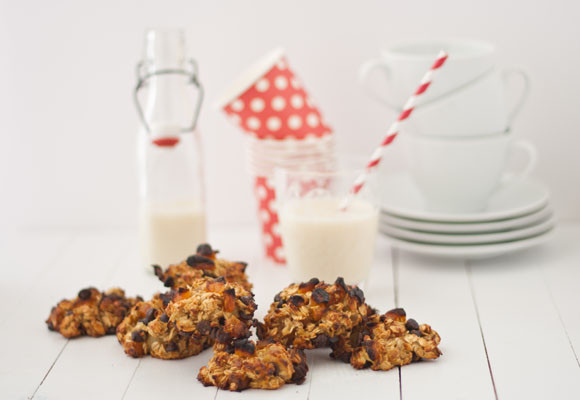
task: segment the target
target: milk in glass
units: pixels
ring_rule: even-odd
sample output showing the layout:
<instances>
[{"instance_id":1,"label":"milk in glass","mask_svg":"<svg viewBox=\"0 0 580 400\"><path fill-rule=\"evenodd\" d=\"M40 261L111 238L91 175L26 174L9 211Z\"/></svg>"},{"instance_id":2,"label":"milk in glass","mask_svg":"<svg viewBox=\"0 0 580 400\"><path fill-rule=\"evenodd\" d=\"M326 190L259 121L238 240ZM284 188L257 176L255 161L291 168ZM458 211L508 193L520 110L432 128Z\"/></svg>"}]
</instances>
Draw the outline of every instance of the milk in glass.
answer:
<instances>
[{"instance_id":1,"label":"milk in glass","mask_svg":"<svg viewBox=\"0 0 580 400\"><path fill-rule=\"evenodd\" d=\"M280 226L286 258L293 278L298 281L306 281L313 277L332 283L338 276L342 276L349 284L361 283L365 280L371 267L374 254L376 234L378 227L378 210L370 203L361 199L354 199L345 211L341 210L341 204L344 199L336 197L323 197L319 198L298 198L286 201L280 211Z\"/></svg>"}]
</instances>

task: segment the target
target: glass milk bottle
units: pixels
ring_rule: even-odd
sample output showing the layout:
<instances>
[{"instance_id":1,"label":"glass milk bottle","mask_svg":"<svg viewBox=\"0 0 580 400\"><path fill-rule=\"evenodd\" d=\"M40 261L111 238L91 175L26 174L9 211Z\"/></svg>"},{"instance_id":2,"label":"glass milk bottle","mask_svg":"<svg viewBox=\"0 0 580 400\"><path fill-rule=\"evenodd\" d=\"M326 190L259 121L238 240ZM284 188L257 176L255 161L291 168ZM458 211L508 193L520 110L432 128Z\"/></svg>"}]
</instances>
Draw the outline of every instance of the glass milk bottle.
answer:
<instances>
[{"instance_id":1,"label":"glass milk bottle","mask_svg":"<svg viewBox=\"0 0 580 400\"><path fill-rule=\"evenodd\" d=\"M197 65L194 60L187 60L185 56L185 36L183 30L147 30L144 59L137 66L138 82L134 92L136 106L142 125L139 134L138 153L140 176L140 234L142 258L148 269L152 263L164 266L179 262L195 251L197 245L205 241L206 226L201 142L196 126L204 91L198 80Z\"/></svg>"}]
</instances>

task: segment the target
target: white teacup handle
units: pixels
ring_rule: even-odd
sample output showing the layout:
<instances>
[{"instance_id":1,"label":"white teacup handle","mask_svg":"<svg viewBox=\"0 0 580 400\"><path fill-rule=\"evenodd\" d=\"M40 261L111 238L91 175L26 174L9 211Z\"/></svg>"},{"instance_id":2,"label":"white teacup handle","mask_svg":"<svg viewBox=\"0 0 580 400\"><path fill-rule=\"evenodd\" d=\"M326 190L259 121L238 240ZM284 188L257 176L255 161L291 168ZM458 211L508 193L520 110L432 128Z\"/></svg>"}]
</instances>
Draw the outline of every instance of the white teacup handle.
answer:
<instances>
[{"instance_id":1,"label":"white teacup handle","mask_svg":"<svg viewBox=\"0 0 580 400\"><path fill-rule=\"evenodd\" d=\"M530 77L523 69L519 68L506 68L502 70L502 77L505 85L507 85L507 81L514 76L520 76L523 82L523 87L518 99L512 107L508 114L507 119L508 117L507 126L511 127L516 116L518 115L528 96L530 88Z\"/></svg>"},{"instance_id":2,"label":"white teacup handle","mask_svg":"<svg viewBox=\"0 0 580 400\"><path fill-rule=\"evenodd\" d=\"M530 142L526 140L517 140L512 143L512 149L514 150L518 149L522 151L527 154L528 159L526 164L521 171L513 173L507 173L502 177L501 184L504 185L514 183L522 180L526 178L534 170L537 160L537 150L535 146Z\"/></svg>"},{"instance_id":3,"label":"white teacup handle","mask_svg":"<svg viewBox=\"0 0 580 400\"><path fill-rule=\"evenodd\" d=\"M374 70L380 70L385 73L387 83L391 77L391 71L388 65L382 59L371 59L362 64L359 70L358 79L364 90L370 97L394 110L399 110L396 106L392 104L386 96L378 91L371 85L369 83L368 78Z\"/></svg>"}]
</instances>

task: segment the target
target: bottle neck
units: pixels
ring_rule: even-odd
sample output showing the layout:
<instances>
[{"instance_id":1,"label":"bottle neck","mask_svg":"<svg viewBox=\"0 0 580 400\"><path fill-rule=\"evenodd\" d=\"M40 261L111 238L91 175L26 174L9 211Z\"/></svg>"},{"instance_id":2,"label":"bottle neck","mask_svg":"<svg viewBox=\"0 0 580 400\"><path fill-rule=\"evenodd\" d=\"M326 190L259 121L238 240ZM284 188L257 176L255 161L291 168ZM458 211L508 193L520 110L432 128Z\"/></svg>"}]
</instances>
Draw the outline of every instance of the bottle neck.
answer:
<instances>
[{"instance_id":1,"label":"bottle neck","mask_svg":"<svg viewBox=\"0 0 580 400\"><path fill-rule=\"evenodd\" d=\"M193 107L189 101L187 81L186 77L178 75L160 75L150 79L149 89L145 104L145 116L152 131L155 132L164 126L168 127L172 126L185 127L191 123L191 116Z\"/></svg>"},{"instance_id":2,"label":"bottle neck","mask_svg":"<svg viewBox=\"0 0 580 400\"><path fill-rule=\"evenodd\" d=\"M170 127L177 127L177 131L191 124L193 106L189 93L189 84L187 76L176 74L152 75L147 83L147 94L144 106L144 115L154 136L158 130L175 130ZM166 70L185 70L185 36L182 30L160 30L156 29L148 31L146 35L144 73L150 74ZM164 132L158 132L161 136Z\"/></svg>"}]
</instances>

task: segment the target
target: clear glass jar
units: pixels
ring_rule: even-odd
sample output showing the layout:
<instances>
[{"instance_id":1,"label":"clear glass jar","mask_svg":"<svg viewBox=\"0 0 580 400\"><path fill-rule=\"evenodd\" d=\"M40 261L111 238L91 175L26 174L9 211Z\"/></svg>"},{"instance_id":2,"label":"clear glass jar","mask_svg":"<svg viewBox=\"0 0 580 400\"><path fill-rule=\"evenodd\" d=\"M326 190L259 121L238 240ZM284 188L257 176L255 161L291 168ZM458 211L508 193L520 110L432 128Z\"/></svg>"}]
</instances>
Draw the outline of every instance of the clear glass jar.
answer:
<instances>
[{"instance_id":1,"label":"clear glass jar","mask_svg":"<svg viewBox=\"0 0 580 400\"><path fill-rule=\"evenodd\" d=\"M197 78L197 67L194 61L185 59L185 36L183 30L163 30L153 29L146 32L144 60L137 67L138 81L135 91L135 99L142 126L139 133L138 148L140 191L140 234L142 258L148 269L151 264L166 265L179 262L194 252L198 244L204 242L206 237L206 224L204 198L203 160L200 136L196 124L203 95L203 90Z\"/></svg>"},{"instance_id":2,"label":"clear glass jar","mask_svg":"<svg viewBox=\"0 0 580 400\"><path fill-rule=\"evenodd\" d=\"M293 167L275 168L276 200L280 222L280 228L285 255L291 276L296 281L306 281L313 277L333 283L337 277L343 277L348 284L362 284L367 278L373 262L379 214L375 196L375 185L367 184L359 194L343 209L344 201L356 177L361 174L360 166L364 162L353 159L339 158L337 164L322 165L318 163L306 164L302 163Z\"/></svg>"}]
</instances>

